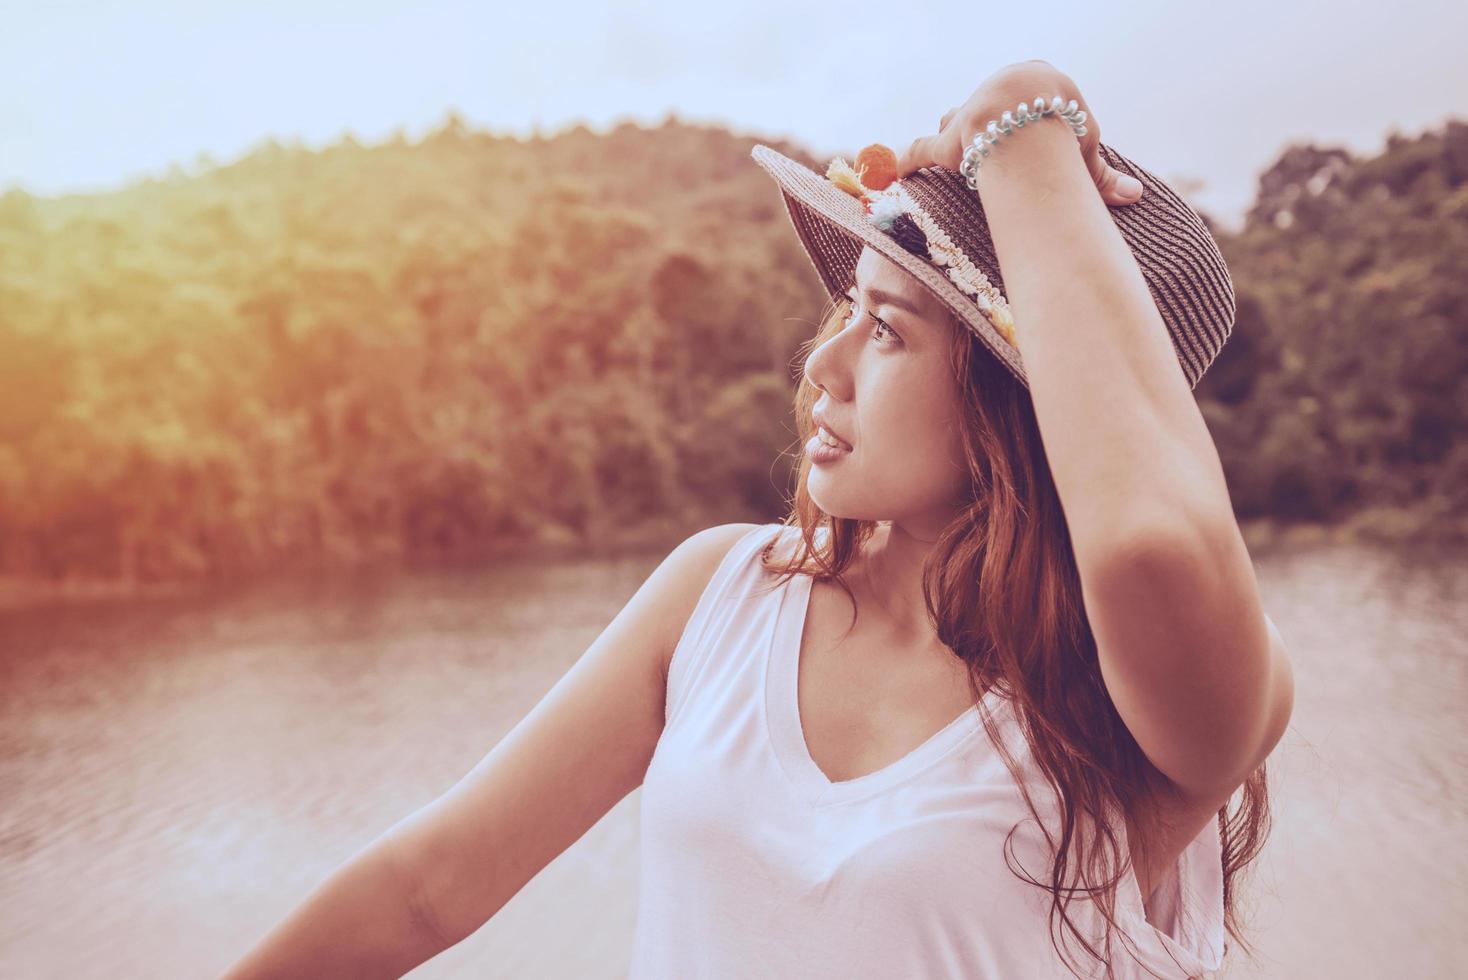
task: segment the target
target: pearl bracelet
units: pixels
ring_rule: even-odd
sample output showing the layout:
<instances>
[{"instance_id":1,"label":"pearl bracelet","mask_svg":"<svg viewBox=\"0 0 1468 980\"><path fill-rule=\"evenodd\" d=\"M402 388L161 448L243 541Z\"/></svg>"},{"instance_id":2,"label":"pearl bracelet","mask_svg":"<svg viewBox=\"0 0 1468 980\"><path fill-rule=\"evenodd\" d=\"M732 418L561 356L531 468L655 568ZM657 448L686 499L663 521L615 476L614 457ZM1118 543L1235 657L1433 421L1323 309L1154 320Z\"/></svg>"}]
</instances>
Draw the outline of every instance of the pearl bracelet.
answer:
<instances>
[{"instance_id":1,"label":"pearl bracelet","mask_svg":"<svg viewBox=\"0 0 1468 980\"><path fill-rule=\"evenodd\" d=\"M1035 100L1036 109L1032 111L1027 102L1020 102L1014 111L1005 110L1000 120L990 120L985 129L976 134L964 153L959 170L971 190L978 191L977 178L983 159L990 155L992 146L1000 137L1046 117L1057 116L1069 123L1075 136L1079 139L1088 133L1085 124L1088 114L1079 108L1075 99L1063 104L1061 96L1056 95L1048 103L1043 96Z\"/></svg>"}]
</instances>

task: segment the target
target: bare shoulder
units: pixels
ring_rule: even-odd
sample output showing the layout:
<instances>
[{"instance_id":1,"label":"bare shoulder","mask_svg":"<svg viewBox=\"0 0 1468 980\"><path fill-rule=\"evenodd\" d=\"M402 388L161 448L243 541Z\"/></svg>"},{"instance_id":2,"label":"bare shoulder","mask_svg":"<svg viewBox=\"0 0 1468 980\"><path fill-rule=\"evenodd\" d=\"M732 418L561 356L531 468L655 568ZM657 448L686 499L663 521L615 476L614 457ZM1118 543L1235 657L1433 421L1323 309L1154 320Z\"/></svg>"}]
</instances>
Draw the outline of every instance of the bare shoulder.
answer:
<instances>
[{"instance_id":1,"label":"bare shoulder","mask_svg":"<svg viewBox=\"0 0 1468 980\"><path fill-rule=\"evenodd\" d=\"M760 525L732 524L712 527L689 536L662 561L587 650L526 715L456 785L409 820L398 839L416 893L447 946L469 935L642 781L664 727L668 662L705 587L734 542Z\"/></svg>"},{"instance_id":2,"label":"bare shoulder","mask_svg":"<svg viewBox=\"0 0 1468 980\"><path fill-rule=\"evenodd\" d=\"M750 523L730 523L710 527L692 534L675 548L654 573L660 593L660 604L665 614L663 641L660 645L660 669L665 682L671 657L699 599L722 561L737 541L761 525Z\"/></svg>"}]
</instances>

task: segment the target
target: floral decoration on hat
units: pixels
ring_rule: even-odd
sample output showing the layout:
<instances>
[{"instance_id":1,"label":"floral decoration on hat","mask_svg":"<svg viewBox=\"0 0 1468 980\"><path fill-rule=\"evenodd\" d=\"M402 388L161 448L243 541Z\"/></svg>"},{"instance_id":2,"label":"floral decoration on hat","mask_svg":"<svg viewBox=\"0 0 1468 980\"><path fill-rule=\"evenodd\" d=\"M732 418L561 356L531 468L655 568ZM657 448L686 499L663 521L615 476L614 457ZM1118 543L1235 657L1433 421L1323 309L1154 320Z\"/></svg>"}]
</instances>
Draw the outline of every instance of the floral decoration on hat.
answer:
<instances>
[{"instance_id":1,"label":"floral decoration on hat","mask_svg":"<svg viewBox=\"0 0 1468 980\"><path fill-rule=\"evenodd\" d=\"M960 290L973 299L999 334L1012 346L1016 346L1012 316L1005 298L967 256L927 214L902 185L897 175L897 162L894 150L875 142L860 150L854 167L838 156L829 162L825 175L836 187L858 199L870 222L911 253L941 269Z\"/></svg>"}]
</instances>

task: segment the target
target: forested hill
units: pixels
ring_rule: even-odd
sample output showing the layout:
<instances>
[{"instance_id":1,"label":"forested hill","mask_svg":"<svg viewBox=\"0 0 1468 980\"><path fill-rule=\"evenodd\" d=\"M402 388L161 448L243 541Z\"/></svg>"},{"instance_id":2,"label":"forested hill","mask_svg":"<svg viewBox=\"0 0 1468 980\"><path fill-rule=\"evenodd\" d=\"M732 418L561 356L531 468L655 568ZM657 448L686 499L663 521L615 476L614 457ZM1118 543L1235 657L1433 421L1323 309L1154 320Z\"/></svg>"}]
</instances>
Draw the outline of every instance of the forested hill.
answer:
<instances>
[{"instance_id":1,"label":"forested hill","mask_svg":"<svg viewBox=\"0 0 1468 980\"><path fill-rule=\"evenodd\" d=\"M773 519L790 484L794 360L824 298L770 180L748 155L757 140L821 169L796 146L671 120L651 129L627 123L601 137L582 127L527 143L470 130L452 116L421 141L363 146L348 138L320 152L268 143L236 162L104 194L38 200L16 189L0 197L0 574L19 577L191 578L320 561L351 563L480 551L505 542L617 543L740 518ZM1240 321L1224 357L1198 388L1242 517L1358 522L1375 533L1410 534L1419 515L1464 526L1468 456L1458 436L1468 413L1466 126L1454 124L1361 161L1337 151L1292 147L1261 179L1260 199L1239 237L1220 236L1240 293Z\"/></svg>"},{"instance_id":2,"label":"forested hill","mask_svg":"<svg viewBox=\"0 0 1468 980\"><path fill-rule=\"evenodd\" d=\"M1411 139L1391 134L1381 154L1359 159L1340 147L1290 146L1262 175L1243 230L1236 236L1219 236L1240 299L1236 332L1197 391L1225 463L1236 512L1293 521L1347 522L1362 535L1430 543L1468 540L1468 199L1468 124L1456 120Z\"/></svg>"}]
</instances>

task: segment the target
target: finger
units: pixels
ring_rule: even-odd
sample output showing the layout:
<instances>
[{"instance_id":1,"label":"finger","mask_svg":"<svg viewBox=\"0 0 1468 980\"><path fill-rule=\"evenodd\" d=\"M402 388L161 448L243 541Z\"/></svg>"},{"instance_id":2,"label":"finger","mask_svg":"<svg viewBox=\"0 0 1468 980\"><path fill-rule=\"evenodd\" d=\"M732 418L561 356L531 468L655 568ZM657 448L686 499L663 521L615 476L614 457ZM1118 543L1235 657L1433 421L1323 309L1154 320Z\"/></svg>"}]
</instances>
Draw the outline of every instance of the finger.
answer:
<instances>
[{"instance_id":1,"label":"finger","mask_svg":"<svg viewBox=\"0 0 1468 980\"><path fill-rule=\"evenodd\" d=\"M900 179L923 167L938 165L941 159L942 133L916 138L899 158L897 164L897 172Z\"/></svg>"},{"instance_id":2,"label":"finger","mask_svg":"<svg viewBox=\"0 0 1468 980\"><path fill-rule=\"evenodd\" d=\"M1111 167L1099 156L1099 151L1092 150L1093 161L1089 163L1089 168L1104 202L1109 205L1122 205L1134 203L1142 196L1142 185L1137 179Z\"/></svg>"},{"instance_id":3,"label":"finger","mask_svg":"<svg viewBox=\"0 0 1468 980\"><path fill-rule=\"evenodd\" d=\"M958 110L959 106L954 106L942 115L938 128L939 131L946 129L951 119Z\"/></svg>"}]
</instances>

